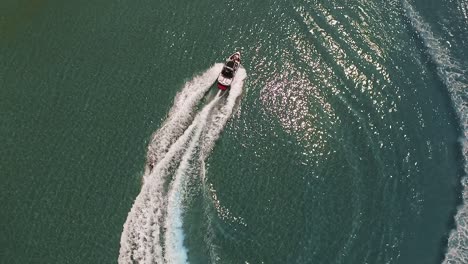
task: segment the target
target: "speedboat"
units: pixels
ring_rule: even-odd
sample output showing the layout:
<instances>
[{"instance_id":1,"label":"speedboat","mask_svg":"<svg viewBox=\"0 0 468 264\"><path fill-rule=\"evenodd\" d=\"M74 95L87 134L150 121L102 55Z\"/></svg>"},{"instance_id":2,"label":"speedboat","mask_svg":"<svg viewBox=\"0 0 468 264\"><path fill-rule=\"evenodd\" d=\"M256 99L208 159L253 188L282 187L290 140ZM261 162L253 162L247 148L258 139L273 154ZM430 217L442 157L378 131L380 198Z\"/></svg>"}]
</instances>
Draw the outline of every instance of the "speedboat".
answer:
<instances>
[{"instance_id":1,"label":"speedboat","mask_svg":"<svg viewBox=\"0 0 468 264\"><path fill-rule=\"evenodd\" d=\"M217 81L217 85L219 89L224 91L225 90L229 89L233 81L235 75L241 63L240 56L240 52L235 52L235 53L228 57L222 70L218 77Z\"/></svg>"}]
</instances>

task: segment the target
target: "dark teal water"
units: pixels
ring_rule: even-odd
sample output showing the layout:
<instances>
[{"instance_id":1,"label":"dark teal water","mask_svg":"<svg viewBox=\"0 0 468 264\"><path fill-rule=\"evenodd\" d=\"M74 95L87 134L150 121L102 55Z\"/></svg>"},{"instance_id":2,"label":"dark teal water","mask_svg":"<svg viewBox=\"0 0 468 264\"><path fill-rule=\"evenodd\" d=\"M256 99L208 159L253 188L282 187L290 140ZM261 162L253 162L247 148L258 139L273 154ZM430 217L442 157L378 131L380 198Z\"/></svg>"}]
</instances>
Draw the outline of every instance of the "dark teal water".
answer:
<instances>
[{"instance_id":1,"label":"dark teal water","mask_svg":"<svg viewBox=\"0 0 468 264\"><path fill-rule=\"evenodd\" d=\"M59 1L4 1L0 3L0 224L0 263L107 263L126 262L120 243L125 240L124 225L132 216L132 205L142 189L142 181L152 134L166 122L175 97L195 76L202 74L236 50L241 50L246 77L241 98L202 166L194 161L187 166L199 170L205 168L204 181L199 173L186 172L182 206L172 206L169 194L181 165L175 164L168 179L157 175L144 183L161 182L167 186L159 194L166 202L155 209L155 203L148 203L148 211L163 211L162 222L154 221L149 226L128 225L128 230L141 234L161 230L160 237L149 235L154 253L161 247L162 262L177 263L169 249L171 231L182 231L183 247L176 250L191 263L439 263L465 263L468 258L463 246L467 241L466 187L467 121L468 1L336 1L332 3L317 1L265 1L139 2L102 0L96 3L63 3ZM180 151L190 150L190 143L194 142L194 151L202 156L208 133L204 129L199 140L194 136ZM172 228L171 211L182 207L182 229ZM132 257L149 246L130 239L133 244ZM189 128L190 122L185 122L181 133L164 134L173 142ZM201 116L207 100L191 110L191 116Z\"/></svg>"}]
</instances>

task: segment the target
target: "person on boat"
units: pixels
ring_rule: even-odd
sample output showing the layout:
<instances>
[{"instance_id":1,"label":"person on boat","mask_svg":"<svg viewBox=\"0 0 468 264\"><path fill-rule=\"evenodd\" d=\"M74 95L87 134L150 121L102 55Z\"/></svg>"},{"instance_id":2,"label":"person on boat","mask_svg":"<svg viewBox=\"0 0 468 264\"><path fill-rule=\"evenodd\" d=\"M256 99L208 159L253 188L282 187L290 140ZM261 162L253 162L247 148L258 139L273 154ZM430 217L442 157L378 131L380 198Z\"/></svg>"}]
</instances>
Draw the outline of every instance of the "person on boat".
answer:
<instances>
[{"instance_id":1,"label":"person on boat","mask_svg":"<svg viewBox=\"0 0 468 264\"><path fill-rule=\"evenodd\" d=\"M230 59L234 61L240 62L239 55L238 54L234 54L233 57L232 55Z\"/></svg>"}]
</instances>

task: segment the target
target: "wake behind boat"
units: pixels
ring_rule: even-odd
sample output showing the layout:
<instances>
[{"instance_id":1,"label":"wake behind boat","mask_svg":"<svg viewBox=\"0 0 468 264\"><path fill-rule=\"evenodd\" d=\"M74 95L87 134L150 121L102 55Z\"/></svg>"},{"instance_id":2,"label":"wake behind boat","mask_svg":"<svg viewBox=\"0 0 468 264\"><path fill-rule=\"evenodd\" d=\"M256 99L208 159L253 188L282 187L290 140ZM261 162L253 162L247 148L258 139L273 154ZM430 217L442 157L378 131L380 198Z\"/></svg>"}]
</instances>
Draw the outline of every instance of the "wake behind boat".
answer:
<instances>
[{"instance_id":1,"label":"wake behind boat","mask_svg":"<svg viewBox=\"0 0 468 264\"><path fill-rule=\"evenodd\" d=\"M217 85L219 89L224 91L225 90L229 89L232 83L236 73L241 63L240 54L240 52L236 52L233 54L228 58L227 59L225 64L217 80Z\"/></svg>"}]
</instances>

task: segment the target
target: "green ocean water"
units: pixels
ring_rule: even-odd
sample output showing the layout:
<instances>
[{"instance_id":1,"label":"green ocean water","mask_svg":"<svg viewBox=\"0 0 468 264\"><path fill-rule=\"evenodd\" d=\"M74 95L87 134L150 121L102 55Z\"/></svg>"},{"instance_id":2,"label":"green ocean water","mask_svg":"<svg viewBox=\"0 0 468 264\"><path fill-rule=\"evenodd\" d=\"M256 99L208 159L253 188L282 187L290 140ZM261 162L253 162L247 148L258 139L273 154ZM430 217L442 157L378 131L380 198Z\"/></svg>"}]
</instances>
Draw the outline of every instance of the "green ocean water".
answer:
<instances>
[{"instance_id":1,"label":"green ocean water","mask_svg":"<svg viewBox=\"0 0 468 264\"><path fill-rule=\"evenodd\" d=\"M449 233L466 228L462 180L466 171L467 83L468 1L294 1L98 1L94 3L68 3L61 1L5 1L0 2L0 263L115 263L122 258L121 241L125 224L135 200L141 190L151 136L167 119L175 97L185 84L237 50L242 52L243 66L247 74L241 98L205 163L205 183L192 174L183 208L183 244L189 263L440 263L445 259L459 264L468 259L462 248L468 237L449 238ZM176 263L166 254L163 262ZM144 247L135 241L135 252ZM201 112L202 107L193 110L193 116Z\"/></svg>"}]
</instances>

